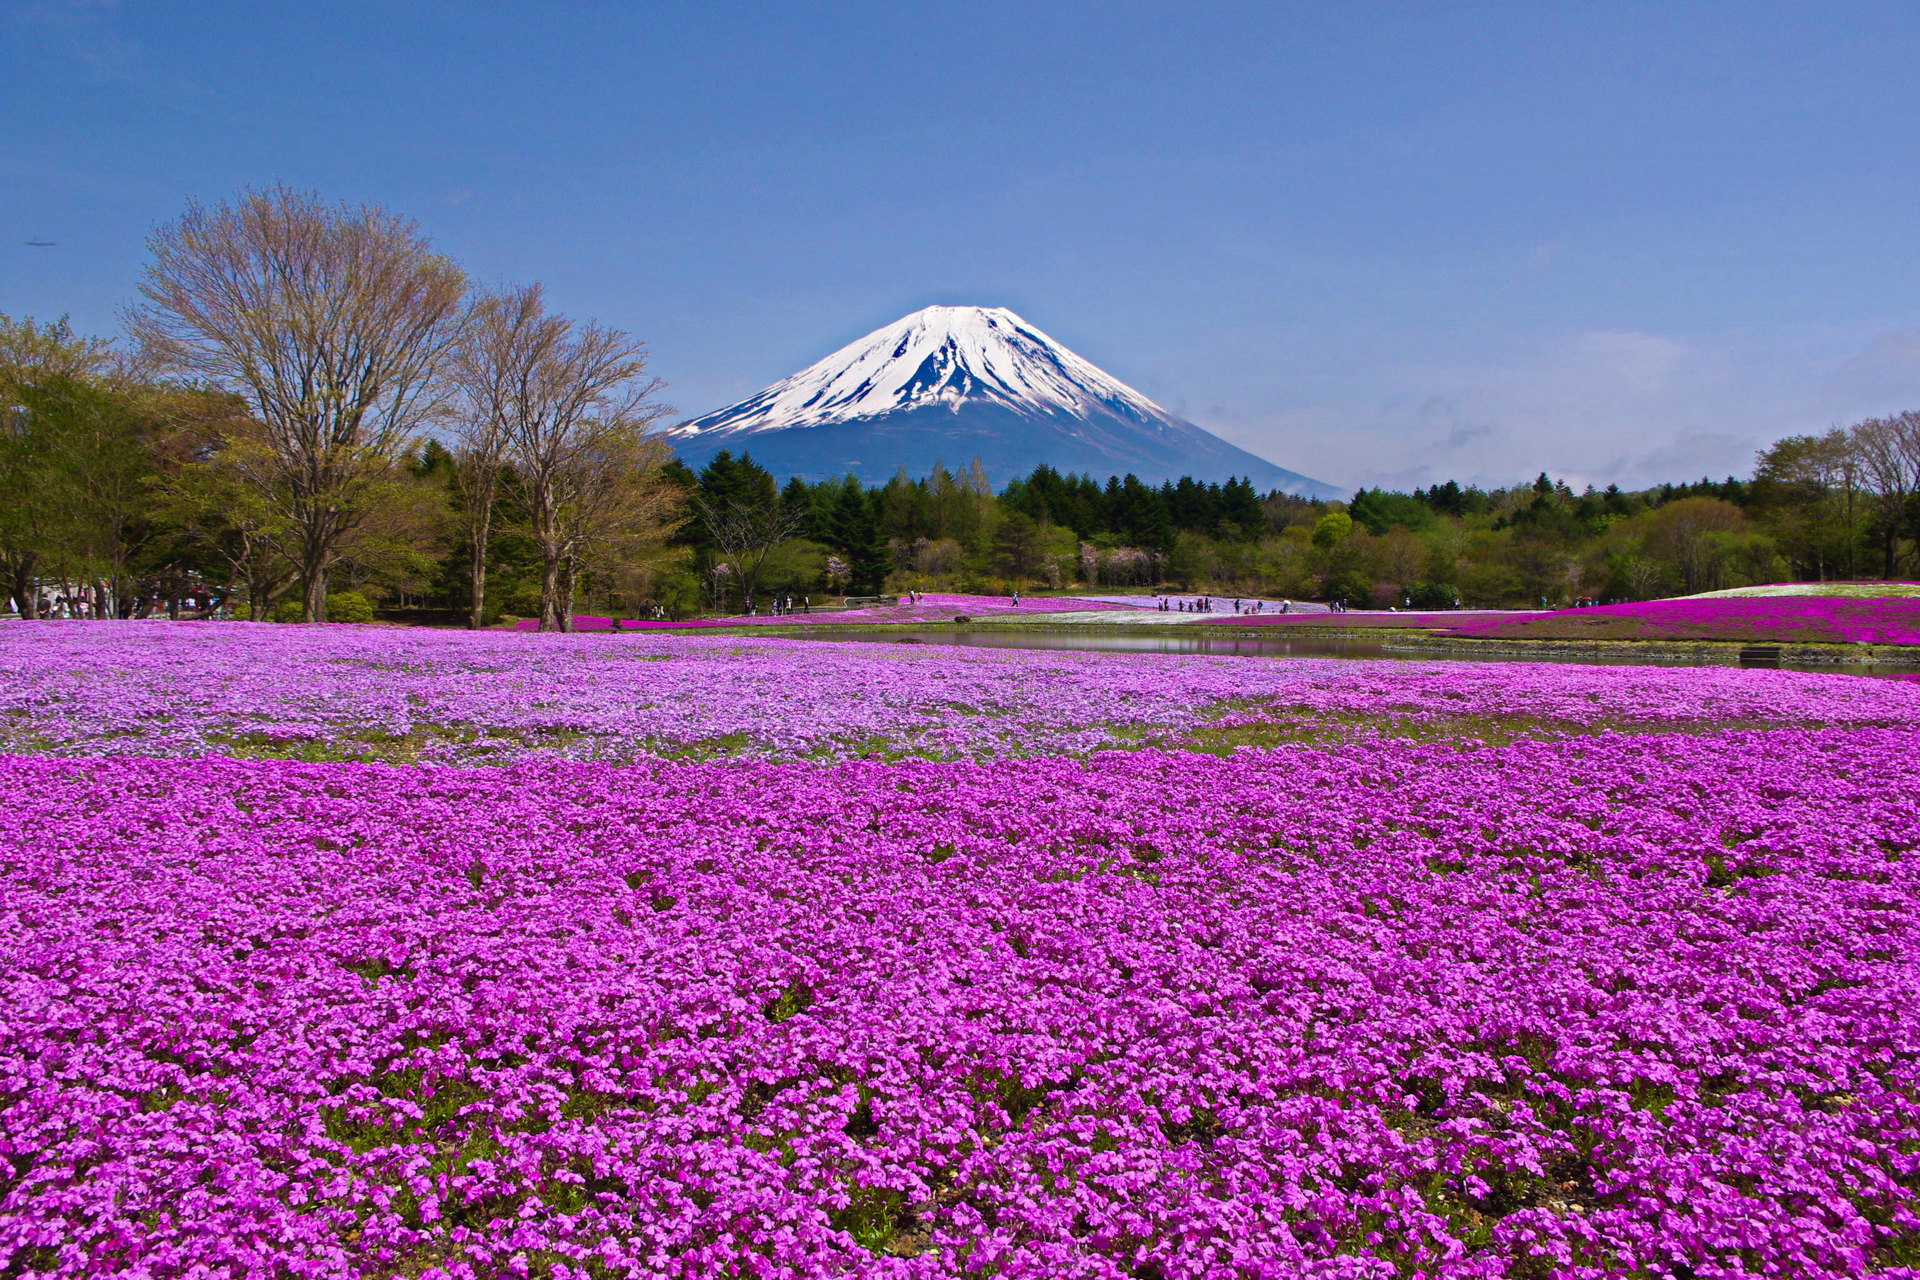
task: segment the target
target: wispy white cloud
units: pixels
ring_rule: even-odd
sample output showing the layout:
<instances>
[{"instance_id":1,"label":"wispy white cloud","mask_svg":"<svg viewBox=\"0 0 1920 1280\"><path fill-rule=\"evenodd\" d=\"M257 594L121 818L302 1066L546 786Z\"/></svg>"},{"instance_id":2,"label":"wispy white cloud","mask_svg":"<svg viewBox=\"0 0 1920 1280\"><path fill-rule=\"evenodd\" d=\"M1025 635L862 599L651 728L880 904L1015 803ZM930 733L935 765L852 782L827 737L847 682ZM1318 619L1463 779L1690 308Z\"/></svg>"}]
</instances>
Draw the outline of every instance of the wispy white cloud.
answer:
<instances>
[{"instance_id":1,"label":"wispy white cloud","mask_svg":"<svg viewBox=\"0 0 1920 1280\"><path fill-rule=\"evenodd\" d=\"M1545 470L1574 484L1638 486L1693 477L1749 474L1755 451L1783 436L1920 404L1920 333L1902 329L1852 334L1680 335L1621 330L1591 330L1544 339L1515 359L1449 364L1377 362L1380 393L1289 405L1277 380L1271 398L1263 403L1217 399L1198 422L1283 465L1341 485L1377 484L1404 489L1451 479L1487 485L1508 484Z\"/></svg>"}]
</instances>

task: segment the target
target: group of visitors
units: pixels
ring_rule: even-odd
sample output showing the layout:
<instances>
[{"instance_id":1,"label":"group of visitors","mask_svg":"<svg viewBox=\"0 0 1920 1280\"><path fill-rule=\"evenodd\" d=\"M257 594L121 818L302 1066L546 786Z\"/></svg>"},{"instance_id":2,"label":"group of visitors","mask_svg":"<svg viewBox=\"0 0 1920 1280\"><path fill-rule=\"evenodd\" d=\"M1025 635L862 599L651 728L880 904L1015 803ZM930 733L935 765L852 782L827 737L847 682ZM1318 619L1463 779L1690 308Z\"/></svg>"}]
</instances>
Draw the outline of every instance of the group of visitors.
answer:
<instances>
[{"instance_id":1,"label":"group of visitors","mask_svg":"<svg viewBox=\"0 0 1920 1280\"><path fill-rule=\"evenodd\" d=\"M1210 614L1213 610L1213 595L1197 595L1188 601L1180 601L1165 595L1153 606L1165 614ZM1237 598L1233 606L1233 612L1246 616L1267 612L1267 601L1249 601ZM1295 610L1293 601L1281 601L1280 613L1289 614Z\"/></svg>"},{"instance_id":2,"label":"group of visitors","mask_svg":"<svg viewBox=\"0 0 1920 1280\"><path fill-rule=\"evenodd\" d=\"M207 594L195 594L173 599L159 595L114 597L100 590L83 588L71 594L62 592L35 592L32 597L35 616L41 619L119 619L196 616L203 610L213 610L216 602ZM9 594L4 600L0 615L26 615L19 599Z\"/></svg>"},{"instance_id":3,"label":"group of visitors","mask_svg":"<svg viewBox=\"0 0 1920 1280\"><path fill-rule=\"evenodd\" d=\"M791 595L775 597L767 610L768 616L785 616L797 613L811 613L810 596L802 596L796 601ZM747 616L759 616L760 610L750 596L745 598L744 603Z\"/></svg>"}]
</instances>

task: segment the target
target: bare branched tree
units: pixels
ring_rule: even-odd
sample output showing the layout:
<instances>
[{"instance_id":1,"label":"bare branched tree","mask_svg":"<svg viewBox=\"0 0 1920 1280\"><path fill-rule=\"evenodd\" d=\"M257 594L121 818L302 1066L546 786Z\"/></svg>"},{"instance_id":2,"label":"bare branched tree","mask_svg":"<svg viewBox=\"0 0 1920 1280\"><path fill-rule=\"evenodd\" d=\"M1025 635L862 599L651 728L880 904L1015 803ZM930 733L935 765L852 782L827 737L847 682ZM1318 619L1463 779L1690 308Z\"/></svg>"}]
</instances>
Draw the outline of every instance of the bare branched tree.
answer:
<instances>
[{"instance_id":1,"label":"bare branched tree","mask_svg":"<svg viewBox=\"0 0 1920 1280\"><path fill-rule=\"evenodd\" d=\"M665 480L663 467L673 454L666 442L635 423L603 423L577 455L572 470L572 500L560 510L559 528L570 550L563 564L559 585L559 614L570 631L580 573L593 570L610 583L656 559L668 535L681 522L684 500L679 487Z\"/></svg>"},{"instance_id":2,"label":"bare branched tree","mask_svg":"<svg viewBox=\"0 0 1920 1280\"><path fill-rule=\"evenodd\" d=\"M745 600L755 591L763 564L773 549L799 532L806 520L806 512L779 501L761 502L738 498L715 498L696 491L692 497L693 510L712 538L721 564L727 565L731 579L738 584Z\"/></svg>"},{"instance_id":3,"label":"bare branched tree","mask_svg":"<svg viewBox=\"0 0 1920 1280\"><path fill-rule=\"evenodd\" d=\"M153 258L139 287L145 301L128 315L128 327L153 365L240 395L264 428L267 450L256 475L297 536L306 621L325 621L328 572L346 536L364 520L412 436L436 407L439 365L460 333L465 280L458 267L433 252L415 223L376 206L328 206L316 195L282 187L242 193L232 204L190 204L181 218L155 231L148 242Z\"/></svg>"},{"instance_id":4,"label":"bare branched tree","mask_svg":"<svg viewBox=\"0 0 1920 1280\"><path fill-rule=\"evenodd\" d=\"M1891 579L1895 574L1899 536L1913 498L1920 493L1920 411L1908 411L1891 417L1866 419L1850 428L1848 435L1861 470L1875 496L1883 550L1882 577Z\"/></svg>"},{"instance_id":5,"label":"bare branched tree","mask_svg":"<svg viewBox=\"0 0 1920 1280\"><path fill-rule=\"evenodd\" d=\"M657 535L673 514L660 469L668 455L665 446L647 435L647 427L671 410L653 400L664 384L645 373L646 347L626 333L590 322L581 325L546 311L538 284L506 294L483 327L496 335L479 358L493 369L479 384L489 387L511 469L504 474L526 516L527 530L542 553L540 630L570 630L573 586L581 567L596 550Z\"/></svg>"},{"instance_id":6,"label":"bare branched tree","mask_svg":"<svg viewBox=\"0 0 1920 1280\"><path fill-rule=\"evenodd\" d=\"M470 561L470 628L479 629L485 622L486 565L494 511L511 438L509 427L523 382L542 357L543 344L552 337L542 305L539 285L483 295L473 305L462 343L455 349L449 376L456 393L453 425L459 494Z\"/></svg>"}]
</instances>

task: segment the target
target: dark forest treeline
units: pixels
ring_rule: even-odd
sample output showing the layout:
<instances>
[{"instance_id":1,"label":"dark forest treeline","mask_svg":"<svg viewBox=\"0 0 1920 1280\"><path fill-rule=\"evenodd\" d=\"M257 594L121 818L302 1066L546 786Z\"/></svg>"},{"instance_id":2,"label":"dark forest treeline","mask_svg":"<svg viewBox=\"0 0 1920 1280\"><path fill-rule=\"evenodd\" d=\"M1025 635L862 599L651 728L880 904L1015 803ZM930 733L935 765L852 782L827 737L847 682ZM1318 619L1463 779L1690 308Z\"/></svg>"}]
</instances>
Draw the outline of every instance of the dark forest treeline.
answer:
<instances>
[{"instance_id":1,"label":"dark forest treeline","mask_svg":"<svg viewBox=\"0 0 1920 1280\"><path fill-rule=\"evenodd\" d=\"M750 459L723 454L698 475L676 464L668 471L701 508L701 494L736 496L789 513L789 521L758 562L730 558L705 537L697 515L682 536L694 566L708 573L722 563L747 564L749 573L722 570L739 606L747 595L799 594L822 588L867 593L887 589L1002 591L1017 586L1068 589L1154 587L1429 606L1561 603L1580 598L1635 599L1775 581L1890 576L1915 572L1920 505L1911 476L1920 473L1920 415L1908 414L1814 437L1789 438L1761 453L1752 477L1670 483L1641 491L1574 489L1543 474L1530 483L1489 491L1451 481L1407 494L1364 489L1345 502L1312 501L1277 493L1259 495L1247 482L1146 484L1134 477L1065 476L1045 466L994 491L978 466L864 488L851 480L811 485L792 479L783 486ZM1892 441L1893 464L1883 455L1877 470L1863 458Z\"/></svg>"}]
</instances>

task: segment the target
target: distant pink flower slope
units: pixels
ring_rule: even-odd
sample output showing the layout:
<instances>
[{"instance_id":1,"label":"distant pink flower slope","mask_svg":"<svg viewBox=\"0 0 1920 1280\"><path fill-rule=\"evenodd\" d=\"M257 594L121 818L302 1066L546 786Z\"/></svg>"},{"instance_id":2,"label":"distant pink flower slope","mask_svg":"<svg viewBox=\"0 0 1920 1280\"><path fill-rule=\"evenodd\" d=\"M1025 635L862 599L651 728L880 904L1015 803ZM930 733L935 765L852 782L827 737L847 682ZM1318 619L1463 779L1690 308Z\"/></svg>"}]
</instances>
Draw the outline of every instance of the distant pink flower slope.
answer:
<instances>
[{"instance_id":1,"label":"distant pink flower slope","mask_svg":"<svg viewBox=\"0 0 1920 1280\"><path fill-rule=\"evenodd\" d=\"M1640 639L1721 639L1816 643L1821 642L1920 645L1920 600L1914 597L1854 599L1838 597L1729 597L1667 600L1622 604L1465 624L1453 630L1457 635L1526 635L1529 630L1569 621L1615 619L1638 623Z\"/></svg>"}]
</instances>

